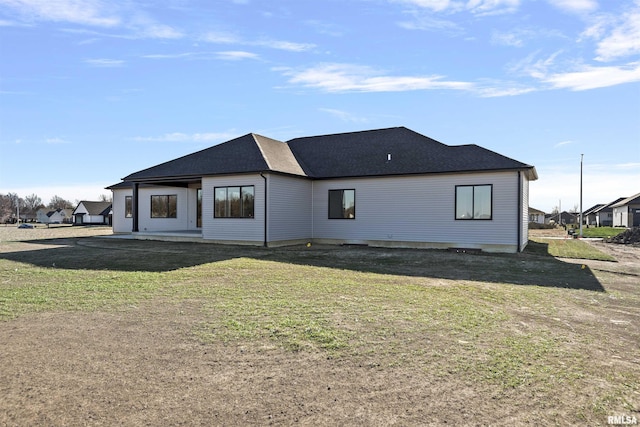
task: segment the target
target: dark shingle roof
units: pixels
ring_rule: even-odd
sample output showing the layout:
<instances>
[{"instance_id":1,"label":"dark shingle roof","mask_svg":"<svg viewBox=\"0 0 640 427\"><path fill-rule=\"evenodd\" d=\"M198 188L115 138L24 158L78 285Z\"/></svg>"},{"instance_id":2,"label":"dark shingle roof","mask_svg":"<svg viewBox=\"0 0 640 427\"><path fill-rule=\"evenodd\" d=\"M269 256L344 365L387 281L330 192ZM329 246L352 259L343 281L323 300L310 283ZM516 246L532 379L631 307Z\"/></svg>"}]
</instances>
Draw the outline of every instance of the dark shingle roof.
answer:
<instances>
[{"instance_id":1,"label":"dark shingle roof","mask_svg":"<svg viewBox=\"0 0 640 427\"><path fill-rule=\"evenodd\" d=\"M533 167L475 145L449 146L403 127L392 128L321 136L297 138L287 142L308 176L316 178L325 178L396 175L491 170L524 169L533 170Z\"/></svg>"},{"instance_id":2,"label":"dark shingle roof","mask_svg":"<svg viewBox=\"0 0 640 427\"><path fill-rule=\"evenodd\" d=\"M286 143L254 134L248 134L232 140L132 174L124 178L125 181L151 182L172 179L198 178L203 176L271 171L319 179L328 178L377 176L475 171L510 170L527 170L531 180L538 179L534 167L509 158L475 145L449 146L403 127L390 128L338 134L296 138Z\"/></svg>"},{"instance_id":3,"label":"dark shingle roof","mask_svg":"<svg viewBox=\"0 0 640 427\"><path fill-rule=\"evenodd\" d=\"M254 134L248 134L226 142L132 174L123 179L127 181L174 178L197 177L212 175L259 172L268 170L293 174L302 174L302 170L295 162L289 148L285 143Z\"/></svg>"},{"instance_id":4,"label":"dark shingle roof","mask_svg":"<svg viewBox=\"0 0 640 427\"><path fill-rule=\"evenodd\" d=\"M90 215L108 215L111 208L112 202L90 201L81 201L78 206L82 204Z\"/></svg>"}]
</instances>

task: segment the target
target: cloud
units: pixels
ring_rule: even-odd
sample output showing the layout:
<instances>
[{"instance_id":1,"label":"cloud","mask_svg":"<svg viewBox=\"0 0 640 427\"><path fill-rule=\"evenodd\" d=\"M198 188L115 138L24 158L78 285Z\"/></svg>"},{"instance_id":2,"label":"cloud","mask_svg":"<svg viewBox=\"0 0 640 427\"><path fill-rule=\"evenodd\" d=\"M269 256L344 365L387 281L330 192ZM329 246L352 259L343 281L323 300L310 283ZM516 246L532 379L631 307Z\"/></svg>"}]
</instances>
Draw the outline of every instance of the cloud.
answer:
<instances>
[{"instance_id":1,"label":"cloud","mask_svg":"<svg viewBox=\"0 0 640 427\"><path fill-rule=\"evenodd\" d=\"M586 13L591 12L597 9L598 5L596 0L547 0L551 5L557 8L568 12L575 13Z\"/></svg>"},{"instance_id":2,"label":"cloud","mask_svg":"<svg viewBox=\"0 0 640 427\"><path fill-rule=\"evenodd\" d=\"M48 144L69 144L70 142L61 138L55 137L53 138L46 138L45 141Z\"/></svg>"},{"instance_id":3,"label":"cloud","mask_svg":"<svg viewBox=\"0 0 640 427\"><path fill-rule=\"evenodd\" d=\"M242 51L222 51L216 53L217 57L222 60L226 60L235 61L247 59L259 59L258 55L250 52Z\"/></svg>"},{"instance_id":4,"label":"cloud","mask_svg":"<svg viewBox=\"0 0 640 427\"><path fill-rule=\"evenodd\" d=\"M551 85L552 88L559 89L564 88L577 91L608 87L627 83L640 82L640 62L635 62L621 66L603 66L599 67L586 65L582 66L577 70L568 72L551 74L540 78L542 81Z\"/></svg>"},{"instance_id":5,"label":"cloud","mask_svg":"<svg viewBox=\"0 0 640 427\"><path fill-rule=\"evenodd\" d=\"M595 60L602 61L607 61L640 53L640 6L633 12L622 14L622 22L612 30L611 34L601 40L598 44L596 51L597 56Z\"/></svg>"},{"instance_id":6,"label":"cloud","mask_svg":"<svg viewBox=\"0 0 640 427\"><path fill-rule=\"evenodd\" d=\"M466 11L479 15L489 15L514 12L520 6L520 0L466 0L468 1L454 0L391 0L392 3L400 3L438 13L454 13Z\"/></svg>"},{"instance_id":7,"label":"cloud","mask_svg":"<svg viewBox=\"0 0 640 427\"><path fill-rule=\"evenodd\" d=\"M177 132L164 134L164 135L153 137L139 137L141 136L130 138L135 141L146 142L224 142L237 136L236 131L226 131L228 132L208 133L195 133L189 134Z\"/></svg>"},{"instance_id":8,"label":"cloud","mask_svg":"<svg viewBox=\"0 0 640 427\"><path fill-rule=\"evenodd\" d=\"M94 34L109 37L132 38L143 38L176 39L185 36L182 32L170 26L158 23L141 10L129 2L121 3L101 0L0 0L0 6L6 6L14 10L16 15L29 22L47 21L68 23L93 27L98 27L108 29L125 29L134 34L124 36L105 33L92 33Z\"/></svg>"},{"instance_id":9,"label":"cloud","mask_svg":"<svg viewBox=\"0 0 640 427\"><path fill-rule=\"evenodd\" d=\"M568 140L566 141L562 141L556 144L555 144L553 148L559 148L563 146L573 144L574 142L575 141Z\"/></svg>"},{"instance_id":10,"label":"cloud","mask_svg":"<svg viewBox=\"0 0 640 427\"><path fill-rule=\"evenodd\" d=\"M258 46L281 50L296 52L306 51L315 48L316 44L304 43L298 43L294 42L270 39L247 40L233 33L221 31L218 31L205 33L200 38L200 40L205 42L219 44L233 44L249 46Z\"/></svg>"},{"instance_id":11,"label":"cloud","mask_svg":"<svg viewBox=\"0 0 640 427\"><path fill-rule=\"evenodd\" d=\"M86 59L84 62L93 67L111 68L120 67L124 65L124 60L109 59L101 58L99 59Z\"/></svg>"},{"instance_id":12,"label":"cloud","mask_svg":"<svg viewBox=\"0 0 640 427\"><path fill-rule=\"evenodd\" d=\"M365 123L369 121L364 118L355 116L351 113L342 110L327 108L318 108L319 111L327 113L339 119L344 122L359 123Z\"/></svg>"},{"instance_id":13,"label":"cloud","mask_svg":"<svg viewBox=\"0 0 640 427\"><path fill-rule=\"evenodd\" d=\"M317 66L299 70L284 68L277 69L289 78L289 83L333 93L342 92L393 92L434 89L470 90L473 85L467 82L450 81L444 80L442 76L393 76L385 75L383 71L376 70L370 67L350 64L326 63Z\"/></svg>"},{"instance_id":14,"label":"cloud","mask_svg":"<svg viewBox=\"0 0 640 427\"><path fill-rule=\"evenodd\" d=\"M121 24L120 18L107 9L101 1L96 0L0 0L0 4L13 9L21 16L28 20L41 21L69 22L71 23L103 27L113 27Z\"/></svg>"}]
</instances>

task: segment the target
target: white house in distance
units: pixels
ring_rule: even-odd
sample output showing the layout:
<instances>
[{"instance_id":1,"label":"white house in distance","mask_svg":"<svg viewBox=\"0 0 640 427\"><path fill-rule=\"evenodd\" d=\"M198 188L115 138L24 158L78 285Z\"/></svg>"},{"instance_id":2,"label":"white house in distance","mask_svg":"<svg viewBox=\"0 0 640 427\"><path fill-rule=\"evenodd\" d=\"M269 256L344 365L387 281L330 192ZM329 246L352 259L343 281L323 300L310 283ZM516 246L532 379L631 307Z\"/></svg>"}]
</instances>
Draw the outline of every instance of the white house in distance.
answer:
<instances>
[{"instance_id":1,"label":"white house in distance","mask_svg":"<svg viewBox=\"0 0 640 427\"><path fill-rule=\"evenodd\" d=\"M613 226L630 227L636 227L640 226L640 193L624 199L612 205Z\"/></svg>"},{"instance_id":2,"label":"white house in distance","mask_svg":"<svg viewBox=\"0 0 640 427\"><path fill-rule=\"evenodd\" d=\"M299 138L284 142L253 134L248 134L213 147L130 174L120 183L107 188L113 191L113 229L115 233L131 233L138 238L154 238L158 236L192 236L210 242L272 246L312 242L332 244L362 244L393 247L466 248L500 252L522 252L528 241L528 204L529 182L537 179L536 168L475 145L449 146L403 127Z\"/></svg>"},{"instance_id":3,"label":"white house in distance","mask_svg":"<svg viewBox=\"0 0 640 427\"><path fill-rule=\"evenodd\" d=\"M545 212L542 211L531 207L530 206L528 210L529 214L529 222L532 223L544 224L545 222Z\"/></svg>"},{"instance_id":4,"label":"white house in distance","mask_svg":"<svg viewBox=\"0 0 640 427\"><path fill-rule=\"evenodd\" d=\"M36 221L40 223L47 224L55 224L70 223L72 218L72 209L57 209L53 210L45 208L40 208L36 213Z\"/></svg>"},{"instance_id":5,"label":"white house in distance","mask_svg":"<svg viewBox=\"0 0 640 427\"><path fill-rule=\"evenodd\" d=\"M74 225L111 225L111 212L112 206L111 202L87 201L80 201L76 208L73 211L73 221Z\"/></svg>"}]
</instances>

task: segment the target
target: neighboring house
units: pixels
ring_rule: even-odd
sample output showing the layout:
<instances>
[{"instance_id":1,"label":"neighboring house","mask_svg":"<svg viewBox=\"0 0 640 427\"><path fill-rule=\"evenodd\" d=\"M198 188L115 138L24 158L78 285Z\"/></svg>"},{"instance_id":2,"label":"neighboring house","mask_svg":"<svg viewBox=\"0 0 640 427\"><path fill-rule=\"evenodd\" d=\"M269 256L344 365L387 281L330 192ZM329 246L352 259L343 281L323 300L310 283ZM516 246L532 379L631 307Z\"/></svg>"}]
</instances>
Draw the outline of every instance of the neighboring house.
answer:
<instances>
[{"instance_id":1,"label":"neighboring house","mask_svg":"<svg viewBox=\"0 0 640 427\"><path fill-rule=\"evenodd\" d=\"M574 224L578 223L577 215L566 211L562 211L560 215L557 213L545 214L545 223L551 223L553 220L556 224L561 225Z\"/></svg>"},{"instance_id":2,"label":"neighboring house","mask_svg":"<svg viewBox=\"0 0 640 427\"><path fill-rule=\"evenodd\" d=\"M613 226L630 227L635 227L640 226L640 193L624 199L612 205Z\"/></svg>"},{"instance_id":3,"label":"neighboring house","mask_svg":"<svg viewBox=\"0 0 640 427\"><path fill-rule=\"evenodd\" d=\"M528 208L529 218L529 222L532 223L544 224L545 222L545 214L544 212L534 208L530 207Z\"/></svg>"},{"instance_id":4,"label":"neighboring house","mask_svg":"<svg viewBox=\"0 0 640 427\"><path fill-rule=\"evenodd\" d=\"M74 209L73 214L74 221L72 222L76 225L111 225L111 217L110 213L112 208L111 202L80 201L76 208Z\"/></svg>"},{"instance_id":5,"label":"neighboring house","mask_svg":"<svg viewBox=\"0 0 640 427\"><path fill-rule=\"evenodd\" d=\"M621 197L607 204L605 204L601 207L597 209L593 212L596 216L596 224L598 227L607 226L613 226L613 210L612 206L625 199L625 197Z\"/></svg>"},{"instance_id":6,"label":"neighboring house","mask_svg":"<svg viewBox=\"0 0 640 427\"><path fill-rule=\"evenodd\" d=\"M51 210L46 208L42 208L37 211L36 216L37 222L45 224L53 224L70 223L72 219L72 214L73 210L69 209L61 209Z\"/></svg>"},{"instance_id":7,"label":"neighboring house","mask_svg":"<svg viewBox=\"0 0 640 427\"><path fill-rule=\"evenodd\" d=\"M605 206L604 204L597 204L583 212L583 224L586 225L597 225L597 211L601 208Z\"/></svg>"},{"instance_id":8,"label":"neighboring house","mask_svg":"<svg viewBox=\"0 0 640 427\"><path fill-rule=\"evenodd\" d=\"M310 242L334 244L365 244L379 246L444 248L459 247L505 252L522 251L528 242L528 204L529 182L537 179L536 168L475 145L449 146L403 127L292 139L286 143L255 134L249 134L189 155L129 175L120 183L107 188L113 191L113 230L117 233L132 233L142 238L147 234L185 231L212 242L272 246Z\"/></svg>"}]
</instances>

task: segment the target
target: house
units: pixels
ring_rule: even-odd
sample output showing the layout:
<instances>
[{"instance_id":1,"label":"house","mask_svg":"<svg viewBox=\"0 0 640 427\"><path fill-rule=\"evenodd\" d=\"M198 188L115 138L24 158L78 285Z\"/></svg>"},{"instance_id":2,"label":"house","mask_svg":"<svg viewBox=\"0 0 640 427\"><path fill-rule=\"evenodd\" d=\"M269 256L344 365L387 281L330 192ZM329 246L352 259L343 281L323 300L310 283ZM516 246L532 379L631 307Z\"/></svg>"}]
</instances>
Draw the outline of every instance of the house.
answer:
<instances>
[{"instance_id":1,"label":"house","mask_svg":"<svg viewBox=\"0 0 640 427\"><path fill-rule=\"evenodd\" d=\"M552 220L557 224L561 225L574 224L578 223L577 215L574 213L563 211L559 214L558 212L547 214L545 214L545 223L551 223Z\"/></svg>"},{"instance_id":2,"label":"house","mask_svg":"<svg viewBox=\"0 0 640 427\"><path fill-rule=\"evenodd\" d=\"M311 242L333 244L365 244L378 246L443 248L460 247L505 252L522 251L528 242L528 204L529 182L538 178L535 168L476 145L449 146L403 127L392 128L319 136L297 138L284 142L251 133L203 150L128 175L118 184L108 187L113 193L113 229L115 233L131 233L138 239L160 234L183 233L211 242L273 246Z\"/></svg>"},{"instance_id":3,"label":"house","mask_svg":"<svg viewBox=\"0 0 640 427\"><path fill-rule=\"evenodd\" d=\"M58 209L52 210L45 208L40 208L36 213L36 218L37 222L45 224L51 224L70 223L72 218L72 209Z\"/></svg>"},{"instance_id":4,"label":"house","mask_svg":"<svg viewBox=\"0 0 640 427\"><path fill-rule=\"evenodd\" d=\"M593 213L596 217L596 224L598 227L607 226L613 226L613 210L612 206L625 199L625 197L619 197L619 198L607 204L604 204L602 207L595 209Z\"/></svg>"},{"instance_id":5,"label":"house","mask_svg":"<svg viewBox=\"0 0 640 427\"><path fill-rule=\"evenodd\" d=\"M545 222L545 214L544 212L534 208L530 207L528 208L529 218L529 222L532 223L544 224Z\"/></svg>"},{"instance_id":6,"label":"house","mask_svg":"<svg viewBox=\"0 0 640 427\"><path fill-rule=\"evenodd\" d=\"M111 202L87 201L80 201L76 208L73 211L73 221L74 225L111 225L111 212L112 206Z\"/></svg>"},{"instance_id":7,"label":"house","mask_svg":"<svg viewBox=\"0 0 640 427\"><path fill-rule=\"evenodd\" d=\"M583 224L588 226L591 225L597 225L597 211L601 208L605 206L604 204L597 204L583 212Z\"/></svg>"},{"instance_id":8,"label":"house","mask_svg":"<svg viewBox=\"0 0 640 427\"><path fill-rule=\"evenodd\" d=\"M612 216L613 226L630 227L636 227L640 226L640 193L639 193L619 201L611 206L612 210Z\"/></svg>"}]
</instances>

